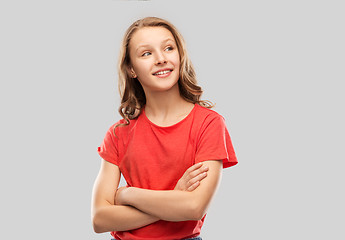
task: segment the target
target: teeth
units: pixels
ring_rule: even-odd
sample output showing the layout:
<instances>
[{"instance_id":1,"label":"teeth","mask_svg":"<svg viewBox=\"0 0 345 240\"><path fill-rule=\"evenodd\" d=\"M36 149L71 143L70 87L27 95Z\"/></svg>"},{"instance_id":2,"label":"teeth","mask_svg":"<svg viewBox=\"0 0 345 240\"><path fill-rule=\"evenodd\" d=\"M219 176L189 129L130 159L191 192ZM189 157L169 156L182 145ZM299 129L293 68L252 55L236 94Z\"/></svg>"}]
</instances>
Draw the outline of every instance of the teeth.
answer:
<instances>
[{"instance_id":1,"label":"teeth","mask_svg":"<svg viewBox=\"0 0 345 240\"><path fill-rule=\"evenodd\" d=\"M171 71L172 70L164 70L166 71L161 71L154 74L155 75L162 75L167 73Z\"/></svg>"}]
</instances>

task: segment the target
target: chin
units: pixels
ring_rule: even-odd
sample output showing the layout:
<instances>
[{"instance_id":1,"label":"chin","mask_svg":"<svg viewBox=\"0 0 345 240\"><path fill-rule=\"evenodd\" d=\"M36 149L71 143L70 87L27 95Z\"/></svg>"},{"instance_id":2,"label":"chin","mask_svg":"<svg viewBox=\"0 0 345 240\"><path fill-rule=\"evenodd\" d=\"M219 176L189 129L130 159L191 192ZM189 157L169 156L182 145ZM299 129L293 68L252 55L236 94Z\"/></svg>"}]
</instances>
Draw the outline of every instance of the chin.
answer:
<instances>
[{"instance_id":1,"label":"chin","mask_svg":"<svg viewBox=\"0 0 345 240\"><path fill-rule=\"evenodd\" d=\"M160 79L162 80L158 82L155 89L159 91L167 91L175 88L176 86L178 89L178 78L177 80L165 79Z\"/></svg>"}]
</instances>

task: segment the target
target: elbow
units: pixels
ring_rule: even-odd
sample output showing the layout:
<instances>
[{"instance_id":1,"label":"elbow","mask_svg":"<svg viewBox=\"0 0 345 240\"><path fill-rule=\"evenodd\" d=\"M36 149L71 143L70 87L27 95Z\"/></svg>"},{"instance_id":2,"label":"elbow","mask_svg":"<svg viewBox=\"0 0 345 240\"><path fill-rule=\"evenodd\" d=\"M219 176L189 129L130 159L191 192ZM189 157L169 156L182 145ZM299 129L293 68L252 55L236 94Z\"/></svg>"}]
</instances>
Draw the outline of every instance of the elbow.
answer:
<instances>
[{"instance_id":1,"label":"elbow","mask_svg":"<svg viewBox=\"0 0 345 240\"><path fill-rule=\"evenodd\" d=\"M203 211L197 210L199 211L194 211L191 216L191 220L197 221L201 220L205 215L206 213L207 212Z\"/></svg>"},{"instance_id":2,"label":"elbow","mask_svg":"<svg viewBox=\"0 0 345 240\"><path fill-rule=\"evenodd\" d=\"M103 233L105 232L103 231L97 226L93 225L94 232L98 234Z\"/></svg>"},{"instance_id":3,"label":"elbow","mask_svg":"<svg viewBox=\"0 0 345 240\"><path fill-rule=\"evenodd\" d=\"M100 227L94 224L93 225L93 229L95 233L100 234L98 233L103 233L106 231L102 231Z\"/></svg>"},{"instance_id":4,"label":"elbow","mask_svg":"<svg viewBox=\"0 0 345 240\"><path fill-rule=\"evenodd\" d=\"M92 218L92 223L94 232L97 233L103 233L107 231L102 227L101 221L102 222L98 214L95 214Z\"/></svg>"},{"instance_id":5,"label":"elbow","mask_svg":"<svg viewBox=\"0 0 345 240\"><path fill-rule=\"evenodd\" d=\"M194 202L191 207L189 213L190 211L190 220L197 221L201 220L205 215L207 210L205 206L200 203L196 203Z\"/></svg>"},{"instance_id":6,"label":"elbow","mask_svg":"<svg viewBox=\"0 0 345 240\"><path fill-rule=\"evenodd\" d=\"M103 232L98 222L99 221L95 219L95 216L92 220L93 228L94 232L97 233L102 233Z\"/></svg>"}]
</instances>

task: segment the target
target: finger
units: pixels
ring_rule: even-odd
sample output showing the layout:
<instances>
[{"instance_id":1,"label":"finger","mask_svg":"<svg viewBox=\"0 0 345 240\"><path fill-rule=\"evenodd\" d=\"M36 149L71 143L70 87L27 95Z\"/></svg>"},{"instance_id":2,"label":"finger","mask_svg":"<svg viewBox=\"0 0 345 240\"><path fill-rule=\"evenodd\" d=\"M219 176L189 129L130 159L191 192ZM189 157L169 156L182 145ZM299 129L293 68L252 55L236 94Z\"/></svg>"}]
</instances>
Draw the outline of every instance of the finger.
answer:
<instances>
[{"instance_id":1,"label":"finger","mask_svg":"<svg viewBox=\"0 0 345 240\"><path fill-rule=\"evenodd\" d=\"M192 191L196 189L200 184L200 182L198 181L196 182L190 186L187 190L188 191Z\"/></svg>"},{"instance_id":2,"label":"finger","mask_svg":"<svg viewBox=\"0 0 345 240\"><path fill-rule=\"evenodd\" d=\"M196 177L197 179L197 181L201 181L205 178L207 177L207 172L202 172L204 173L200 174Z\"/></svg>"},{"instance_id":3,"label":"finger","mask_svg":"<svg viewBox=\"0 0 345 240\"><path fill-rule=\"evenodd\" d=\"M198 163L193 165L189 168L186 170L187 175L188 174L200 168L203 164L204 163L200 162Z\"/></svg>"},{"instance_id":4,"label":"finger","mask_svg":"<svg viewBox=\"0 0 345 240\"><path fill-rule=\"evenodd\" d=\"M189 176L191 178L193 178L203 173L208 171L209 169L207 165L206 167L200 168L197 169L190 173Z\"/></svg>"},{"instance_id":5,"label":"finger","mask_svg":"<svg viewBox=\"0 0 345 240\"><path fill-rule=\"evenodd\" d=\"M189 183L191 185L198 181L201 182L205 177L206 179L207 173L208 172L204 172L200 174L193 178L194 179L189 180L188 184Z\"/></svg>"},{"instance_id":6,"label":"finger","mask_svg":"<svg viewBox=\"0 0 345 240\"><path fill-rule=\"evenodd\" d=\"M187 189L191 186L197 182L199 182L203 180L207 175L207 173L205 172L203 173L202 173L191 179L187 182Z\"/></svg>"},{"instance_id":7,"label":"finger","mask_svg":"<svg viewBox=\"0 0 345 240\"><path fill-rule=\"evenodd\" d=\"M197 170L201 168L203 164L202 162L195 164L188 168L185 172L182 177L187 181L194 177L196 175L194 174L192 175L190 174Z\"/></svg>"}]
</instances>

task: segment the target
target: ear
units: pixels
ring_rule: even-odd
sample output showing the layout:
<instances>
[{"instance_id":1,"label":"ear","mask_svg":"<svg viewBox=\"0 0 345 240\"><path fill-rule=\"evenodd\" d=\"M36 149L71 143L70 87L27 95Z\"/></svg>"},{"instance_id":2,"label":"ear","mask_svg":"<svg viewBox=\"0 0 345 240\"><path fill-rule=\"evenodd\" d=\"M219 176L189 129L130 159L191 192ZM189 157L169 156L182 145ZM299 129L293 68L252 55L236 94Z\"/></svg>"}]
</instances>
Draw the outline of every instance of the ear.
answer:
<instances>
[{"instance_id":1,"label":"ear","mask_svg":"<svg viewBox=\"0 0 345 240\"><path fill-rule=\"evenodd\" d=\"M128 73L132 78L136 78L137 76L133 68L134 67L128 67Z\"/></svg>"}]
</instances>

